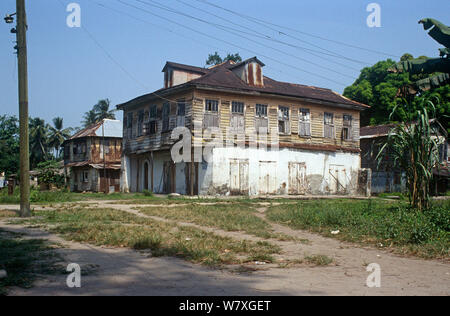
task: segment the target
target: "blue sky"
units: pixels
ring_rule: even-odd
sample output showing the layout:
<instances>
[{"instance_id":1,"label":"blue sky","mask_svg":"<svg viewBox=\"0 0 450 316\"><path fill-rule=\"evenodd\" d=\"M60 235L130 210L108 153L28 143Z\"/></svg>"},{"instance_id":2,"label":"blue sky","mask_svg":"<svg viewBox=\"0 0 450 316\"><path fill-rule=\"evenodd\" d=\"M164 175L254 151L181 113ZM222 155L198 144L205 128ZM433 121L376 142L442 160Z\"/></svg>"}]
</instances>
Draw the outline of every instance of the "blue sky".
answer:
<instances>
[{"instance_id":1,"label":"blue sky","mask_svg":"<svg viewBox=\"0 0 450 316\"><path fill-rule=\"evenodd\" d=\"M122 0L164 17L160 19L145 12L124 5L115 0L60 0L66 5L73 1L81 5L82 28L69 28L66 24L67 12L58 0L27 0L29 30L28 34L29 56L29 83L30 115L41 117L48 121L57 116L63 117L66 126L79 126L83 115L98 99L109 98L114 105L162 87L163 79L162 69L166 61L172 61L203 66L208 54L217 50L222 54L239 52L245 59L257 55L266 64L265 75L281 81L286 81L329 88L341 93L346 86L352 84L364 64L348 60L352 59L370 65L389 56L368 52L318 39L296 32L282 29L289 37L221 10L194 0L181 0L194 6L223 17L228 21L221 20L175 0L154 0L190 15L215 23L235 28L245 27L244 32L258 32L274 39L309 49L305 50L251 37L252 41L195 20L156 8L135 0ZM446 0L420 1L416 0L376 1L381 8L381 28L369 28L365 22L369 13L365 10L368 4L375 1L352 0L317 0L313 1L295 0L207 0L217 5L300 31L397 56L407 52L417 56L422 55L437 56L439 45L432 40L417 23L421 18L432 17L450 25L450 2ZM12 25L5 25L2 18L0 25L0 114L17 114L17 71L16 58L13 54L14 37L9 31ZM0 15L15 12L15 0L1 0L0 5ZM314 56L310 54L311 50L338 54L348 59L340 59L321 54ZM221 40L206 37L182 26L195 29ZM114 11L110 8L131 14L134 18ZM172 24L169 19L181 24ZM96 39L96 44L88 33ZM115 60L117 64L110 59L107 54ZM100 7L99 3L109 7Z\"/></svg>"}]
</instances>

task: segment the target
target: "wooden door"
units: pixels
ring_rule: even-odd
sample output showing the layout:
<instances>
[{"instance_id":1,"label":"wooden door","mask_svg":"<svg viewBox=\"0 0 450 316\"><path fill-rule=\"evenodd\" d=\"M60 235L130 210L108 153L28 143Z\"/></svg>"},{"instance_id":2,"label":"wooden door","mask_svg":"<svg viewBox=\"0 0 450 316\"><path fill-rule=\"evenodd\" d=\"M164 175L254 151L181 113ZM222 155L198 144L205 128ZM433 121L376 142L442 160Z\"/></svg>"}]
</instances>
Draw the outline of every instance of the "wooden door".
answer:
<instances>
[{"instance_id":1,"label":"wooden door","mask_svg":"<svg viewBox=\"0 0 450 316\"><path fill-rule=\"evenodd\" d=\"M176 186L175 178L176 164L171 161L167 161L169 162L164 162L163 172L164 182L164 193L166 194L175 193L176 189L175 184Z\"/></svg>"},{"instance_id":2,"label":"wooden door","mask_svg":"<svg viewBox=\"0 0 450 316\"><path fill-rule=\"evenodd\" d=\"M232 195L249 195L249 164L248 160L230 160L230 190Z\"/></svg>"},{"instance_id":3,"label":"wooden door","mask_svg":"<svg viewBox=\"0 0 450 316\"><path fill-rule=\"evenodd\" d=\"M259 171L260 175L259 180L259 194L263 195L277 194L277 187L276 180L277 182L276 166L277 166L276 162L263 162L261 161L259 165Z\"/></svg>"},{"instance_id":4,"label":"wooden door","mask_svg":"<svg viewBox=\"0 0 450 316\"><path fill-rule=\"evenodd\" d=\"M289 194L294 195L302 195L306 194L307 187L306 182L306 164L304 163L290 162L289 165Z\"/></svg>"},{"instance_id":5,"label":"wooden door","mask_svg":"<svg viewBox=\"0 0 450 316\"><path fill-rule=\"evenodd\" d=\"M150 190L149 185L149 164L146 162L145 161L144 168L144 190Z\"/></svg>"},{"instance_id":6,"label":"wooden door","mask_svg":"<svg viewBox=\"0 0 450 316\"><path fill-rule=\"evenodd\" d=\"M345 194L347 190L346 188L347 186L347 179L346 170L344 166L338 165L331 165L329 171L329 175L330 193L335 194Z\"/></svg>"}]
</instances>

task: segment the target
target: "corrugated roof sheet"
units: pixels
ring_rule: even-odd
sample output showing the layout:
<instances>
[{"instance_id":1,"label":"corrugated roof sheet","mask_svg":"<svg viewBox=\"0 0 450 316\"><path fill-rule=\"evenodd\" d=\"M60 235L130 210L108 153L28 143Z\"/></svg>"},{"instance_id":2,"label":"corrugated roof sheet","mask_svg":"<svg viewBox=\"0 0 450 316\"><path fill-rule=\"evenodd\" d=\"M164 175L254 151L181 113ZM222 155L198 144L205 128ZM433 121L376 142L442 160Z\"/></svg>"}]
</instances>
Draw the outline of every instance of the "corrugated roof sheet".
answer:
<instances>
[{"instance_id":1,"label":"corrugated roof sheet","mask_svg":"<svg viewBox=\"0 0 450 316\"><path fill-rule=\"evenodd\" d=\"M252 86L241 80L231 69L239 65L231 62L227 62L207 69L198 67L168 62L165 67L170 66L181 69L203 73L203 76L178 86L162 89L155 91L159 95L170 92L175 89L187 88L194 86L206 86L212 88L219 88L232 89L238 92L255 92L279 95L324 101L340 105L352 106L362 110L370 106L349 99L329 89L277 81L265 76L264 77L264 86L260 87ZM118 108L145 101L149 98L157 97L152 93L139 97L118 106Z\"/></svg>"},{"instance_id":2,"label":"corrugated roof sheet","mask_svg":"<svg viewBox=\"0 0 450 316\"><path fill-rule=\"evenodd\" d=\"M69 140L86 137L102 137L103 135L102 124L104 124L104 136L107 137L122 138L123 136L122 130L123 128L122 122L118 120L113 120L105 119L90 126L78 132L72 136Z\"/></svg>"},{"instance_id":3,"label":"corrugated roof sheet","mask_svg":"<svg viewBox=\"0 0 450 316\"><path fill-rule=\"evenodd\" d=\"M360 136L363 137L367 138L374 137L378 137L387 136L391 130L395 127L395 124L389 124L385 125L381 125L373 126L361 127L360 132Z\"/></svg>"}]
</instances>

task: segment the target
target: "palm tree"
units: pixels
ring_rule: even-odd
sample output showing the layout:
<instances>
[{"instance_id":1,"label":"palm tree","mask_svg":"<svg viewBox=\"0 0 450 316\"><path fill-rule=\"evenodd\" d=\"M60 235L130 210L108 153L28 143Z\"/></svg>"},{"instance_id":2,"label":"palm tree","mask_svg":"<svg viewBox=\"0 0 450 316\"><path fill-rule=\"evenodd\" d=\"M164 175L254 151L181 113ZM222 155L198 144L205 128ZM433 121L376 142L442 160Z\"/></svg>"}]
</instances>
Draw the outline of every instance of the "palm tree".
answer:
<instances>
[{"instance_id":1,"label":"palm tree","mask_svg":"<svg viewBox=\"0 0 450 316\"><path fill-rule=\"evenodd\" d=\"M93 106L93 109L85 113L82 123L84 127L87 127L103 120L104 119L115 119L115 110L109 110L111 104L109 99L102 99L104 100L99 100L98 103Z\"/></svg>"},{"instance_id":2,"label":"palm tree","mask_svg":"<svg viewBox=\"0 0 450 316\"><path fill-rule=\"evenodd\" d=\"M43 119L37 118L31 118L29 126L30 134L30 154L31 164L32 168L36 167L38 163L48 160L50 155L49 154L48 133L49 127Z\"/></svg>"},{"instance_id":3,"label":"palm tree","mask_svg":"<svg viewBox=\"0 0 450 316\"><path fill-rule=\"evenodd\" d=\"M103 99L98 102L93 108L97 115L97 121L100 121L104 119L115 119L115 117L114 110L109 110L110 106L110 100L108 99Z\"/></svg>"},{"instance_id":4,"label":"palm tree","mask_svg":"<svg viewBox=\"0 0 450 316\"><path fill-rule=\"evenodd\" d=\"M53 119L53 125L55 126L50 126L49 131L49 137L48 142L49 140L49 146L54 149L56 153L56 157L61 157L61 147L64 141L69 138L72 131L72 129L70 128L63 129L63 118L59 117L57 117Z\"/></svg>"},{"instance_id":5,"label":"palm tree","mask_svg":"<svg viewBox=\"0 0 450 316\"><path fill-rule=\"evenodd\" d=\"M93 110L89 110L91 111L86 112L83 118L83 119L82 123L84 127L87 127L96 123L97 121L97 113Z\"/></svg>"}]
</instances>

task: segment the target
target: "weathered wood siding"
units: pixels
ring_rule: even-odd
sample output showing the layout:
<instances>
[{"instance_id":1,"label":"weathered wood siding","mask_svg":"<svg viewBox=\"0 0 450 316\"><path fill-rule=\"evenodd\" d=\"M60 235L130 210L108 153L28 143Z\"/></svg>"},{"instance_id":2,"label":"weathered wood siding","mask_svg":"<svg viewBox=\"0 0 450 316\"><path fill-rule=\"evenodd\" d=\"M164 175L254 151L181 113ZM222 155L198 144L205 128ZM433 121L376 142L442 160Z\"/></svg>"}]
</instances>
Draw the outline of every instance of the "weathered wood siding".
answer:
<instances>
[{"instance_id":1,"label":"weathered wood siding","mask_svg":"<svg viewBox=\"0 0 450 316\"><path fill-rule=\"evenodd\" d=\"M220 125L225 140L227 127L230 127L231 111L231 105L233 101L243 102L245 105L245 130L247 134L246 141L250 141L248 135L255 132L256 108L256 104L261 104L268 105L268 110L269 130L276 130L278 133L278 110L280 106L289 107L289 121L288 134L279 134L279 140L281 144L306 144L322 146L329 146L347 148L353 150L359 150L359 139L360 117L359 111L323 105L292 100L287 101L285 98L270 97L245 96L237 94L218 93L209 91L196 91L193 111L195 119L201 127L205 104L204 103L206 99L210 99L219 100L219 113ZM300 109L309 109L311 120L311 137L299 136L299 117ZM334 138L324 138L324 112L333 113L334 119ZM352 136L350 140L346 140L342 139L343 115L352 115Z\"/></svg>"},{"instance_id":2,"label":"weathered wood siding","mask_svg":"<svg viewBox=\"0 0 450 316\"><path fill-rule=\"evenodd\" d=\"M177 117L178 101L184 99L185 103L185 113L184 122L186 127L191 128L193 112L193 93L178 94L168 97L172 102L161 98L152 102L146 103L136 107L124 111L124 132L123 145L125 154L137 154L164 149L170 148L174 142L171 138L171 132L177 125ZM150 134L140 133L138 129L139 125L139 115L140 111L144 111L144 121L142 125L149 124L151 119L149 118L150 108L156 104L157 109L156 128L156 133ZM163 131L163 105L169 103L169 127L167 131ZM131 113L132 120L131 129L127 128L129 113Z\"/></svg>"}]
</instances>

